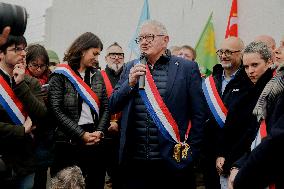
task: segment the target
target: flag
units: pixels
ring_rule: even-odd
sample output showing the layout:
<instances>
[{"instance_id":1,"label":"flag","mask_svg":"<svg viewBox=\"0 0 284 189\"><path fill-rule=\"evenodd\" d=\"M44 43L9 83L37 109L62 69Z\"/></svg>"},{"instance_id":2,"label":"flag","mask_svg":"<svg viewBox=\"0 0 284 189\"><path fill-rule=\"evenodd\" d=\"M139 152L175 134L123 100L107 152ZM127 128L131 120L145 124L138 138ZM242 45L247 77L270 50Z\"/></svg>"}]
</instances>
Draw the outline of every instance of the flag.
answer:
<instances>
[{"instance_id":1,"label":"flag","mask_svg":"<svg viewBox=\"0 0 284 189\"><path fill-rule=\"evenodd\" d=\"M226 30L225 38L230 37L228 36L233 36L238 37L238 22L237 5L237 0L232 0L232 3L229 17Z\"/></svg>"},{"instance_id":2,"label":"flag","mask_svg":"<svg viewBox=\"0 0 284 189\"><path fill-rule=\"evenodd\" d=\"M139 21L137 26L136 31L135 33L130 41L128 46L131 51L130 56L130 58L133 52L137 57L140 55L140 52L138 44L136 44L135 40L138 36L139 28L141 24L145 21L150 19L150 14L148 0L144 0L144 4L142 9Z\"/></svg>"},{"instance_id":3,"label":"flag","mask_svg":"<svg viewBox=\"0 0 284 189\"><path fill-rule=\"evenodd\" d=\"M215 36L213 24L212 19L212 12L209 17L205 27L197 43L195 48L197 56L196 61L198 63L200 71L202 75L203 76L207 76L211 74L213 69L214 65L218 64L218 61L216 53L215 40Z\"/></svg>"}]
</instances>

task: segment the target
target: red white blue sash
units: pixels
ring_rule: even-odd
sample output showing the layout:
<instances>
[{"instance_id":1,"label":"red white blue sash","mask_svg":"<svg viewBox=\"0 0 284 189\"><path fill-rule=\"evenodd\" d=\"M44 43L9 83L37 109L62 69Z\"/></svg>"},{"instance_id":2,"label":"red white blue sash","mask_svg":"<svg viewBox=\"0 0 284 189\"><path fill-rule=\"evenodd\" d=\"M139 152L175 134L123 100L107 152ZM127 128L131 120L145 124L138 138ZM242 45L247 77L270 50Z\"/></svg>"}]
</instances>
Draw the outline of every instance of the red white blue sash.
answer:
<instances>
[{"instance_id":1,"label":"red white blue sash","mask_svg":"<svg viewBox=\"0 0 284 189\"><path fill-rule=\"evenodd\" d=\"M251 146L251 150L252 150L258 146L261 142L261 140L267 136L266 125L264 118L261 122L260 126L257 133L256 137Z\"/></svg>"},{"instance_id":2,"label":"red white blue sash","mask_svg":"<svg viewBox=\"0 0 284 189\"><path fill-rule=\"evenodd\" d=\"M14 92L1 75L0 77L0 103L1 105L6 111L10 117L14 124L19 125L23 125L25 121L27 113L24 111L24 107L20 100L17 97Z\"/></svg>"},{"instance_id":3,"label":"red white blue sash","mask_svg":"<svg viewBox=\"0 0 284 189\"><path fill-rule=\"evenodd\" d=\"M144 90L142 89L139 90L139 93L151 117L158 128L163 135L166 139L178 144L184 145L185 144L188 137L189 132L191 128L191 122L189 121L188 129L187 129L184 142L181 142L178 126L172 115L163 100L159 92L153 79L149 69L147 65L146 67L147 71L146 69L145 85Z\"/></svg>"},{"instance_id":4,"label":"red white blue sash","mask_svg":"<svg viewBox=\"0 0 284 189\"><path fill-rule=\"evenodd\" d=\"M202 84L202 89L206 99L208 105L214 117L218 124L221 128L224 126L228 111L223 102L218 92L212 75L210 75L210 76L206 78Z\"/></svg>"},{"instance_id":5,"label":"red white blue sash","mask_svg":"<svg viewBox=\"0 0 284 189\"><path fill-rule=\"evenodd\" d=\"M264 118L261 122L257 135L251 146L251 150L252 150L258 146L261 142L261 140L267 136L266 124ZM275 189L275 184L270 184L269 186L264 189Z\"/></svg>"},{"instance_id":6,"label":"red white blue sash","mask_svg":"<svg viewBox=\"0 0 284 189\"><path fill-rule=\"evenodd\" d=\"M110 80L107 75L107 73L103 70L102 69L101 73L104 80L104 81L106 88L108 98L110 98L111 95L113 91L113 88Z\"/></svg>"},{"instance_id":7,"label":"red white blue sash","mask_svg":"<svg viewBox=\"0 0 284 189\"><path fill-rule=\"evenodd\" d=\"M100 104L99 99L95 93L70 67L68 64L60 64L55 68L54 72L60 74L62 74L68 78L70 82L74 85L77 91L82 98L89 106L91 108L99 115L99 108Z\"/></svg>"}]
</instances>

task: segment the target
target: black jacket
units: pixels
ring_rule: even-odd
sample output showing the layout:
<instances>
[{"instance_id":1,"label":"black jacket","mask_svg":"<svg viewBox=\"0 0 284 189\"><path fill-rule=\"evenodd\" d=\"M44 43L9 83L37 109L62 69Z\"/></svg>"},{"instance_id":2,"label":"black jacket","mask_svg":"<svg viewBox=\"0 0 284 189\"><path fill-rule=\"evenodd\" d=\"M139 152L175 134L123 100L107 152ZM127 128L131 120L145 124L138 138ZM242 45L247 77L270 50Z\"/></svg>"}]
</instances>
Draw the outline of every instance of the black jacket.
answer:
<instances>
[{"instance_id":1,"label":"black jacket","mask_svg":"<svg viewBox=\"0 0 284 189\"><path fill-rule=\"evenodd\" d=\"M267 127L267 137L263 139L259 145L250 153L248 153L239 160L235 165L241 168L235 179L234 188L239 189L248 188L261 189L266 187L272 183L276 183L276 189L280 189L284 188L284 184L283 180L284 176L284 162L283 164L284 156L282 150L284 146L284 95L283 74L279 79L283 81L281 85L275 85L271 91L278 94L270 101L268 99L266 109L267 115L265 120Z\"/></svg>"},{"instance_id":2,"label":"black jacket","mask_svg":"<svg viewBox=\"0 0 284 189\"><path fill-rule=\"evenodd\" d=\"M7 164L8 168L12 168L14 172L17 176L22 176L30 174L34 171L35 167L34 146L34 142L32 138L29 134L25 134L25 128L21 125L15 125L10 118L4 109L0 104L0 153L3 157L4 162ZM39 121L46 117L47 109L44 103L42 96L41 88L39 83L36 79L26 75L23 81L17 85L13 85L13 90L16 95L23 105L26 111L32 120L34 125L38 125ZM0 73L5 78L8 78L1 71ZM9 83L9 80L6 81Z\"/></svg>"},{"instance_id":3,"label":"black jacket","mask_svg":"<svg viewBox=\"0 0 284 189\"><path fill-rule=\"evenodd\" d=\"M56 140L65 141L75 140L76 141L81 141L81 138L85 131L82 127L77 124L80 118L82 106L82 100L72 83L64 75L53 73L50 78L49 84L50 84L49 90L48 101L51 111L55 117L58 123L58 127L56 133ZM94 126L95 126L94 130L105 132L106 127L109 123L109 115L108 102L105 85L103 79L99 70L95 70L94 74L91 78L91 89L95 92L98 97L100 102L99 113L100 116L99 119L95 113L96 118ZM75 71L76 74L80 76L78 72Z\"/></svg>"},{"instance_id":4,"label":"black jacket","mask_svg":"<svg viewBox=\"0 0 284 189\"><path fill-rule=\"evenodd\" d=\"M218 145L220 150L218 156L225 157L225 162L223 168L225 174L229 174L229 171L233 163L238 159L245 153L250 151L250 147L253 140L258 127L258 124L256 118L252 113L255 106L259 97L267 82L272 78L273 74L271 69L268 69L261 77L253 87L249 89L247 95L242 98L232 111L229 112L227 116L224 128L220 134L220 139Z\"/></svg>"},{"instance_id":5,"label":"black jacket","mask_svg":"<svg viewBox=\"0 0 284 189\"><path fill-rule=\"evenodd\" d=\"M245 72L244 68L241 66L237 72L235 76L227 85L222 95L222 75L224 70L220 64L214 66L212 74L215 82L216 86L218 92L221 97L224 104L228 110L228 114L235 109L235 108L244 96L246 96L249 90L253 85ZM220 149L218 146L220 140L222 130L216 121L208 106L208 117L207 121L205 125L204 138L203 154L208 157L216 158L217 154L221 154Z\"/></svg>"}]
</instances>

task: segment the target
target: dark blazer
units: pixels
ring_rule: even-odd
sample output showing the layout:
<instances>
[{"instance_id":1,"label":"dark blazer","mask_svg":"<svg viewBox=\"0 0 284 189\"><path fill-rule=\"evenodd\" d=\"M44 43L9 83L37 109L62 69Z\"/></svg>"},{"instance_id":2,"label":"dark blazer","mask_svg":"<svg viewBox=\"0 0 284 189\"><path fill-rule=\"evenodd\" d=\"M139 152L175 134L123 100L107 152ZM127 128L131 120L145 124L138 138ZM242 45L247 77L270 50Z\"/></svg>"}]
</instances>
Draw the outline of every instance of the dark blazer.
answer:
<instances>
[{"instance_id":1,"label":"dark blazer","mask_svg":"<svg viewBox=\"0 0 284 189\"><path fill-rule=\"evenodd\" d=\"M159 133L160 155L174 167L172 168L180 168L184 167L196 157L199 151L202 135L203 125L205 117L205 102L201 87L201 78L197 63L188 61L184 59L173 56L171 56L169 61L168 78L166 93L164 101L178 125L181 138L183 142L188 125L190 119L192 122L192 127L187 142L190 146L192 155L184 162L178 163L172 158L173 154L173 150L175 143L167 140ZM138 60L133 60L125 65L124 69L121 75L121 79L116 86L110 100L110 108L112 112L117 112L122 111L120 147L120 152L119 156L120 164L124 159L125 145L127 142L127 131L131 117L129 117L132 107L135 92L138 93L138 84L132 89L128 84L128 77L130 70L137 61Z\"/></svg>"}]
</instances>

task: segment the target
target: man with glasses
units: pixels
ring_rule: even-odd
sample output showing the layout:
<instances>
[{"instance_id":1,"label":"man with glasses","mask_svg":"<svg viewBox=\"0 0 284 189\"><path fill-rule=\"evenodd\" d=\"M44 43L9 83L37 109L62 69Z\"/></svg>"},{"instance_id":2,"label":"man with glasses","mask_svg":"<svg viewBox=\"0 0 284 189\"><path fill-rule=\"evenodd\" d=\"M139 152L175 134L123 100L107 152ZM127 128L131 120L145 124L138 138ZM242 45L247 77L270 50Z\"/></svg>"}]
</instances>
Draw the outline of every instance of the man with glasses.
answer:
<instances>
[{"instance_id":1,"label":"man with glasses","mask_svg":"<svg viewBox=\"0 0 284 189\"><path fill-rule=\"evenodd\" d=\"M161 188L165 189L180 188L195 188L195 182L193 170L193 162L197 159L201 141L203 124L205 120L205 102L201 87L201 78L197 63L171 55L167 47L169 41L169 37L165 26L160 22L153 20L148 20L141 25L140 31L136 41L139 45L141 54L141 58L128 62L125 66L120 79L114 90L110 99L110 107L113 112L122 112L120 132L120 143L119 160L122 166L123 186L124 189L152 189ZM145 87L143 84L143 79L145 82Z\"/></svg>"},{"instance_id":2,"label":"man with glasses","mask_svg":"<svg viewBox=\"0 0 284 189\"><path fill-rule=\"evenodd\" d=\"M118 173L118 159L119 137L119 132L121 113L111 114L110 124L108 128L108 131L105 136L106 150L106 164L108 177L105 184L111 185L112 189L116 189L121 187L119 185L120 181ZM110 97L111 93L112 93L113 89L119 80L123 69L124 61L124 53L122 48L116 41L106 49L106 53L105 60L107 64L105 70L101 71L103 77L105 82L108 96Z\"/></svg>"},{"instance_id":3,"label":"man with glasses","mask_svg":"<svg viewBox=\"0 0 284 189\"><path fill-rule=\"evenodd\" d=\"M26 54L25 49L27 44L25 38L22 36L8 36L6 43L0 47L0 111L0 153L5 164L7 173L11 173L10 177L6 181L5 178L2 174L0 178L1 187L14 189L15 188L20 189L33 188L34 169L35 163L33 145L33 136L32 131L39 122L37 122L45 116L47 111L42 98L40 83L35 79L26 75L25 74L26 61L25 63Z\"/></svg>"},{"instance_id":4,"label":"man with glasses","mask_svg":"<svg viewBox=\"0 0 284 189\"><path fill-rule=\"evenodd\" d=\"M204 172L205 187L210 189L212 188L216 189L220 188L220 181L224 180L223 176L227 177L229 170L224 166L225 160L218 141L220 141L222 137L223 128L227 127L226 122L226 117L230 112L234 110L234 106L238 103L247 92L247 89L251 87L252 85L242 65L242 52L244 45L241 39L236 37L230 37L225 39L221 44L221 48L216 52L221 63L214 66L212 75L205 79L203 86L203 91L205 95L208 106L209 114L208 120L205 125L204 142L202 153L203 156L202 165ZM220 180L219 175L220 175L222 179Z\"/></svg>"}]
</instances>

